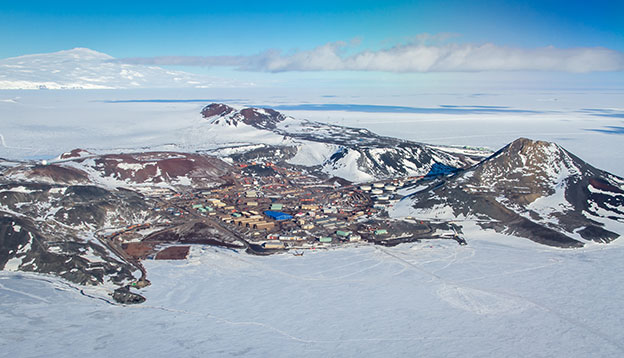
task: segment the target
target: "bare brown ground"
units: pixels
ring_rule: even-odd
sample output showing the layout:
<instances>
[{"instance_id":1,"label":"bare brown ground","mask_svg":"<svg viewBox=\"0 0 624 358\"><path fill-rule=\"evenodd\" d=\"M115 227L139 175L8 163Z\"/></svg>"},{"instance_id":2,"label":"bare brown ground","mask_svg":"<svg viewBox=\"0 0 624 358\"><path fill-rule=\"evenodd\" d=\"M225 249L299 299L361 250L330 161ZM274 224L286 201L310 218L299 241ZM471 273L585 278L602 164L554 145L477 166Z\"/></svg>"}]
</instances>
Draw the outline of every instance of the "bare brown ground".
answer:
<instances>
[{"instance_id":1,"label":"bare brown ground","mask_svg":"<svg viewBox=\"0 0 624 358\"><path fill-rule=\"evenodd\" d=\"M186 259L189 253L190 246L172 246L166 248L162 250L157 253L155 259L160 260L181 260Z\"/></svg>"}]
</instances>

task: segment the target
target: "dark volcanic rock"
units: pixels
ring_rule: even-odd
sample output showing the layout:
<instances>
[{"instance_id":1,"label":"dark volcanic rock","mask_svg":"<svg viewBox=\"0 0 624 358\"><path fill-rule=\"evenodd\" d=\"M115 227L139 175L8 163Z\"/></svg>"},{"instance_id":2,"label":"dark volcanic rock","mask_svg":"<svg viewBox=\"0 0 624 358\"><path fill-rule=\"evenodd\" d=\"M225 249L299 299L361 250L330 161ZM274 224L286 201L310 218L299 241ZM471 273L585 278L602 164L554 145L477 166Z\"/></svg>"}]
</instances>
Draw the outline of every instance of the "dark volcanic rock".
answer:
<instances>
[{"instance_id":1,"label":"dark volcanic rock","mask_svg":"<svg viewBox=\"0 0 624 358\"><path fill-rule=\"evenodd\" d=\"M65 235L62 239L48 236L41 232L30 220L12 216L0 212L0 268L7 270L15 270L53 274L75 283L85 285L95 285L104 283L107 277L115 284L134 279L132 273L133 269L129 264L117 261L105 248L92 242L86 242L74 237ZM93 261L82 256L86 255ZM98 260L92 260L95 256Z\"/></svg>"},{"instance_id":2,"label":"dark volcanic rock","mask_svg":"<svg viewBox=\"0 0 624 358\"><path fill-rule=\"evenodd\" d=\"M235 111L235 109L231 107L224 104L218 103L212 103L202 109L201 113L204 118L207 118L215 116L223 116L231 113Z\"/></svg>"},{"instance_id":3,"label":"dark volcanic rock","mask_svg":"<svg viewBox=\"0 0 624 358\"><path fill-rule=\"evenodd\" d=\"M131 292L128 287L120 287L113 292L112 296L115 301L119 303L126 304L139 304L145 302L145 297L135 293Z\"/></svg>"},{"instance_id":4,"label":"dark volcanic rock","mask_svg":"<svg viewBox=\"0 0 624 358\"><path fill-rule=\"evenodd\" d=\"M220 117L229 124L236 126L241 122L259 129L264 129L268 130L275 129L277 124L287 118L286 116L275 110L267 108L246 108L236 112L235 109L224 104L218 103L212 103L202 109L201 113L204 118L213 118L217 117L215 123L219 123Z\"/></svg>"},{"instance_id":5,"label":"dark volcanic rock","mask_svg":"<svg viewBox=\"0 0 624 358\"><path fill-rule=\"evenodd\" d=\"M88 159L82 158L71 160L72 164L83 165L87 169L97 172L100 176L125 182L130 185L135 184L151 183L155 184L162 183L168 183L173 184L191 182L197 185L204 185L220 183L220 177L228 173L231 169L230 165L215 157L191 153L165 152L144 152L140 153L116 154L88 157Z\"/></svg>"},{"instance_id":6,"label":"dark volcanic rock","mask_svg":"<svg viewBox=\"0 0 624 358\"><path fill-rule=\"evenodd\" d=\"M13 183L0 186L0 201L6 211L0 211L0 268L5 270L32 272L51 274L80 285L97 285L107 283L118 285L124 285L134 280L135 267L115 254L97 238L96 231L104 227L120 227L152 220L156 214L151 210L152 206L148 199L135 192L127 190L111 190L91 185L72 185L68 186L36 183Z\"/></svg>"},{"instance_id":7,"label":"dark volcanic rock","mask_svg":"<svg viewBox=\"0 0 624 358\"><path fill-rule=\"evenodd\" d=\"M149 211L149 207L146 205L145 200L141 195L131 191L111 191L95 186L71 186L66 189L65 194L60 201L61 207L55 214L55 218L60 221L72 225L83 225L87 224L96 227L101 227L104 225L108 215L112 212L124 213L126 215L132 215L133 212Z\"/></svg>"},{"instance_id":8,"label":"dark volcanic rock","mask_svg":"<svg viewBox=\"0 0 624 358\"><path fill-rule=\"evenodd\" d=\"M264 165L258 164L254 164L256 165L250 165L241 170L246 175L257 175L261 177L269 177L274 176L277 174L276 172L272 167Z\"/></svg>"},{"instance_id":9,"label":"dark volcanic rock","mask_svg":"<svg viewBox=\"0 0 624 358\"><path fill-rule=\"evenodd\" d=\"M276 124L284 120L286 117L281 113L271 109L265 108L260 109L256 108L246 108L240 111L240 113L244 119L243 118L243 122L254 127L262 129L272 129L276 128Z\"/></svg>"},{"instance_id":10,"label":"dark volcanic rock","mask_svg":"<svg viewBox=\"0 0 624 358\"><path fill-rule=\"evenodd\" d=\"M277 163L280 162L284 162L293 157L297 154L297 148L293 146L276 146L262 145L260 146L255 146L251 149L232 154L230 157L235 161L240 162L251 162L256 161L258 162L269 161Z\"/></svg>"},{"instance_id":11,"label":"dark volcanic rock","mask_svg":"<svg viewBox=\"0 0 624 358\"><path fill-rule=\"evenodd\" d=\"M78 148L76 148L68 152L61 154L60 159L64 160L65 159L79 158L80 157L93 155L94 154L86 150Z\"/></svg>"}]
</instances>

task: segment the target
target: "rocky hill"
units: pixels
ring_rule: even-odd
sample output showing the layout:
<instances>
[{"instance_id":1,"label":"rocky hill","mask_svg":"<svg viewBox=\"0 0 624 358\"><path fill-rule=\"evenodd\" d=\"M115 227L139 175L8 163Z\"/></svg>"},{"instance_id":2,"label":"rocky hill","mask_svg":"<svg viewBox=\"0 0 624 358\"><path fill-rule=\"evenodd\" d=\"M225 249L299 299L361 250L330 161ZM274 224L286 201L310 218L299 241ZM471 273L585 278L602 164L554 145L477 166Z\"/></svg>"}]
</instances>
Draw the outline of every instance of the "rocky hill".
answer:
<instances>
[{"instance_id":1,"label":"rocky hill","mask_svg":"<svg viewBox=\"0 0 624 358\"><path fill-rule=\"evenodd\" d=\"M472 168L445 179L435 182L425 189L414 193L400 203L395 212L408 212L415 217L451 220L475 219L479 221L481 226L524 237L543 244L564 247L579 247L590 241L597 242L609 242L619 237L624 230L624 179L594 168L556 144L522 138L508 145Z\"/></svg>"},{"instance_id":2,"label":"rocky hill","mask_svg":"<svg viewBox=\"0 0 624 358\"><path fill-rule=\"evenodd\" d=\"M450 172L471 166L490 153L484 151L446 147L435 147L420 143L380 136L365 129L339 126L292 118L268 108L248 108L237 110L224 104L214 103L203 108L202 113L205 122L193 128L190 141L195 145L207 142L212 144L223 143L210 153L227 157L249 157L316 168L329 175L343 178L355 182L359 182L393 178L399 176L422 176L433 173Z\"/></svg>"},{"instance_id":3,"label":"rocky hill","mask_svg":"<svg viewBox=\"0 0 624 358\"><path fill-rule=\"evenodd\" d=\"M196 188L207 188L220 185L224 182L221 177L231 172L231 166L217 158L198 154L163 152L97 155L81 150L75 150L61 155L50 164L9 162L0 168L0 269L11 271L29 271L56 275L81 285L105 285L114 289L135 282L141 277L135 265L100 234L110 228L124 228L159 222L163 217L153 210L159 203L141 194L144 188L156 188L174 191ZM140 299L128 293L123 296L130 300Z\"/></svg>"},{"instance_id":4,"label":"rocky hill","mask_svg":"<svg viewBox=\"0 0 624 358\"><path fill-rule=\"evenodd\" d=\"M268 130L275 129L278 123L286 119L286 116L274 110L267 108L247 108L237 111L235 109L224 104L214 103L203 108L201 112L202 116L215 124L219 124L220 121L224 121L228 124L236 127L239 123L243 123L247 125L252 126L258 129L266 129Z\"/></svg>"},{"instance_id":5,"label":"rocky hill","mask_svg":"<svg viewBox=\"0 0 624 358\"><path fill-rule=\"evenodd\" d=\"M0 268L11 271L30 271L57 275L75 283L93 285L105 284L112 285L124 285L136 279L134 275L135 268L112 252L94 237L99 229L109 227L123 227L131 224L144 222L153 218L148 202L140 195L131 191L119 190L112 191L101 187L90 185L55 185L35 183L14 183L0 185Z\"/></svg>"},{"instance_id":6,"label":"rocky hill","mask_svg":"<svg viewBox=\"0 0 624 358\"><path fill-rule=\"evenodd\" d=\"M215 157L190 153L164 152L150 152L115 154L95 155L79 149L60 155L57 160L44 164L15 166L3 172L6 178L14 181L41 182L59 184L95 184L109 188L148 185L158 185L164 187L188 186L211 187L222 183L220 177L228 173L230 169L230 165Z\"/></svg>"}]
</instances>

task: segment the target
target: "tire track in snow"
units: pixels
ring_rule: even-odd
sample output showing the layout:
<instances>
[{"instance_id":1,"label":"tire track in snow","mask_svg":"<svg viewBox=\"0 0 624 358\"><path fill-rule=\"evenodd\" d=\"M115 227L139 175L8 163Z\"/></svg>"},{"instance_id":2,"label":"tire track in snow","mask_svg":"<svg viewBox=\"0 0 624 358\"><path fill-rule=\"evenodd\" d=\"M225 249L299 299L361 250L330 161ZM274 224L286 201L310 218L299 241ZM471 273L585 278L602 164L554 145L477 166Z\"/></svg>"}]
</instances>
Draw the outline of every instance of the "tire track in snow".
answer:
<instances>
[{"instance_id":1,"label":"tire track in snow","mask_svg":"<svg viewBox=\"0 0 624 358\"><path fill-rule=\"evenodd\" d=\"M505 297L524 301L541 310L552 314L571 325L591 333L597 337L602 339L624 352L624 344L603 332L576 319L567 316L561 312L537 302L529 298L516 294L489 289L484 289L468 285L462 282L458 281L449 280L433 272L428 271L384 249L376 247L378 250L388 255L421 272L431 276L441 282L446 286L450 286L457 289L462 288L491 295L497 295L501 297Z\"/></svg>"},{"instance_id":2,"label":"tire track in snow","mask_svg":"<svg viewBox=\"0 0 624 358\"><path fill-rule=\"evenodd\" d=\"M191 315L197 317L202 316L220 323L237 326L253 326L263 328L276 333L286 338L297 342L309 344L313 343L318 344L344 343L349 342L387 342L439 340L474 339L481 339L481 336L464 336L460 337L456 336L415 336L379 338L354 338L330 340L319 340L303 338L292 334L286 331L265 323L254 321L234 321L208 313L202 313L185 310L168 308L161 306L149 306L142 305L138 306L130 306L130 308L143 309L151 309L174 313Z\"/></svg>"},{"instance_id":3,"label":"tire track in snow","mask_svg":"<svg viewBox=\"0 0 624 358\"><path fill-rule=\"evenodd\" d=\"M50 301L36 295L21 291L6 287L0 283L0 290L2 290L19 294L40 301L47 303L50 303Z\"/></svg>"},{"instance_id":4,"label":"tire track in snow","mask_svg":"<svg viewBox=\"0 0 624 358\"><path fill-rule=\"evenodd\" d=\"M31 150L32 148L19 147L9 146L6 143L5 138L0 132L0 146L8 149L12 149L27 150Z\"/></svg>"},{"instance_id":5,"label":"tire track in snow","mask_svg":"<svg viewBox=\"0 0 624 358\"><path fill-rule=\"evenodd\" d=\"M289 273L272 267L262 263L244 259L239 257L232 255L229 257L235 260L240 261L253 266L257 266L262 268L268 271L272 272L291 278L298 280L305 281L338 281L344 278L370 269L380 265L382 262L372 259L368 259L359 261L359 262L370 261L374 261L375 263L371 265L354 272L348 273L341 276L333 277L315 277L303 276ZM361 282L364 280L346 280L343 282ZM327 270L321 272L331 271L331 269ZM348 266L347 264L342 266Z\"/></svg>"}]
</instances>

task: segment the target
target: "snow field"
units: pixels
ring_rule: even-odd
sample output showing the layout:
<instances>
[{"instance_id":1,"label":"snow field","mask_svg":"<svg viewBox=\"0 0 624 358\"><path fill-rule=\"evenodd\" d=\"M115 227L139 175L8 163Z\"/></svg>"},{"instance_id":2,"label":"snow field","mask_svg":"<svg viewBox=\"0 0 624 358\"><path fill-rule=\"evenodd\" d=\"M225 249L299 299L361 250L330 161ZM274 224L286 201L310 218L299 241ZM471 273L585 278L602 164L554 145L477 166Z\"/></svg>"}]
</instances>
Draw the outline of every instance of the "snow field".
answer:
<instances>
[{"instance_id":1,"label":"snow field","mask_svg":"<svg viewBox=\"0 0 624 358\"><path fill-rule=\"evenodd\" d=\"M486 232L463 248L451 240L417 243L388 248L366 246L306 253L303 257L284 255L257 257L222 249L194 247L189 261L146 261L152 285L143 291L148 300L142 305L123 307L84 297L75 291L56 291L46 284L6 273L0 276L1 318L10 323L2 328L0 340L38 338L37 345L9 346L9 353L33 355L64 352L71 345L72 353L102 356L118 353L163 355L172 354L211 356L351 356L355 355L432 356L525 356L620 356L624 352L621 311L624 305L617 297L624 278L614 274L623 268L624 247L565 250L551 249L527 242Z\"/></svg>"}]
</instances>

